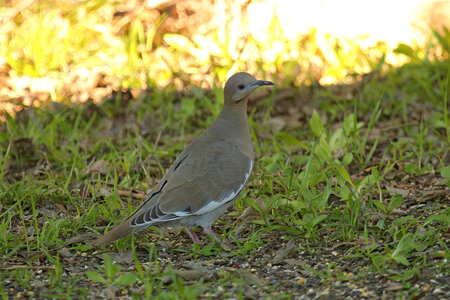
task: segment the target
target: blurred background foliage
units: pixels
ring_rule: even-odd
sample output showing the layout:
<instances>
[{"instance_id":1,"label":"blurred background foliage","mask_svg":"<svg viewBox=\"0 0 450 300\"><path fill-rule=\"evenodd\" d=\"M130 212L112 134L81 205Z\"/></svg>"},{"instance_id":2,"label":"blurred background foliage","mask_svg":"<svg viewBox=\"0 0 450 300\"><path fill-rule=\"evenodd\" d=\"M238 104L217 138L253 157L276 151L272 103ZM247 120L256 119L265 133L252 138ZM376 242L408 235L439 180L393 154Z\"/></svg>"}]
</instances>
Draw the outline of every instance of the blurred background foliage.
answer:
<instances>
[{"instance_id":1,"label":"blurred background foliage","mask_svg":"<svg viewBox=\"0 0 450 300\"><path fill-rule=\"evenodd\" d=\"M338 5L329 0L311 4L306 1L195 0L181 1L172 0L94 1L68 0L57 1L18 0L0 2L0 100L20 99L25 105L30 105L30 93L39 100L83 102L91 97L96 102L119 87L144 89L150 86L179 88L192 84L204 88L220 85L230 75L238 71L246 71L256 76L278 81L278 86L294 86L315 84L350 83L373 71L384 72L392 66L399 66L407 62L430 61L446 61L449 56L450 33L443 27L450 7L447 1L437 1L424 7L422 1L416 0L391 7L389 11L377 10L369 6L358 12L358 1L348 0ZM422 29L418 35L405 27L404 23L418 17L409 11L411 6L421 10L420 22ZM385 41L377 37L385 34Z\"/></svg>"},{"instance_id":2,"label":"blurred background foliage","mask_svg":"<svg viewBox=\"0 0 450 300\"><path fill-rule=\"evenodd\" d=\"M114 0L0 0L0 215L0 294L5 298L94 298L101 294L137 299L159 295L163 298L259 298L245 292L240 274L222 272L224 266L248 270L261 282L260 295L298 292L299 297L325 297L413 299L448 293L448 273L450 158L450 121L448 105L450 97L450 1L334 0ZM215 119L223 103L222 83L236 71L246 71L258 78L275 81L276 87L255 92L256 101L249 102L249 120L257 158L251 181L234 209L218 222L231 250L213 244L191 248L178 230L141 233L133 240L120 240L113 249L133 249L133 255L119 267L103 256L103 268L97 249L92 249L90 238L129 215L188 143ZM195 279L183 281L171 268L185 270L188 260L196 260L214 280ZM171 286L165 278L177 279Z\"/></svg>"}]
</instances>

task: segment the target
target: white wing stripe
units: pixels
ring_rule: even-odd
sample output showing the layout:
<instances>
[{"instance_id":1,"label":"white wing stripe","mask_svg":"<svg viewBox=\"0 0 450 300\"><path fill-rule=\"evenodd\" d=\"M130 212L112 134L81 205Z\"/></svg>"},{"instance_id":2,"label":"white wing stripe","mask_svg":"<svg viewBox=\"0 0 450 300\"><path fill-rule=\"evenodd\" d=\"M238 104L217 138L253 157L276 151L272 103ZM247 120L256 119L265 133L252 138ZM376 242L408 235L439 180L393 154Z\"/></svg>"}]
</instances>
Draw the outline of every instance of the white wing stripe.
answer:
<instances>
[{"instance_id":1,"label":"white wing stripe","mask_svg":"<svg viewBox=\"0 0 450 300\"><path fill-rule=\"evenodd\" d=\"M195 215L201 215L209 212L223 205L229 201L235 198L238 193L243 189L249 178L252 170L253 165L253 161L250 160L250 166L249 170L250 171L245 174L245 179L242 185L239 186L238 189L234 190L226 195L222 195L227 192L225 191L221 195L220 199L211 201L205 206L203 207L199 210L195 212ZM173 213L178 216L182 216L186 215L185 213L181 212L176 212L178 213Z\"/></svg>"},{"instance_id":2,"label":"white wing stripe","mask_svg":"<svg viewBox=\"0 0 450 300\"><path fill-rule=\"evenodd\" d=\"M180 217L188 216L189 215L193 215L191 214L193 213L184 211L181 211L172 213L174 215Z\"/></svg>"}]
</instances>

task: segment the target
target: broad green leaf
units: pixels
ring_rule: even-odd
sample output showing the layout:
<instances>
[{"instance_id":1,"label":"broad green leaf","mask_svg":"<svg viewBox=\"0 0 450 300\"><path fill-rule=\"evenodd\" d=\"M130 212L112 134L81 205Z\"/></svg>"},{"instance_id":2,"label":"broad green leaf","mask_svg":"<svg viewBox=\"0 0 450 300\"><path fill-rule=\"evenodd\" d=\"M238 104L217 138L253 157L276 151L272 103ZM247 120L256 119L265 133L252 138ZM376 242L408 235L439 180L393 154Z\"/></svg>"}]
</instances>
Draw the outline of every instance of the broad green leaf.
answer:
<instances>
[{"instance_id":1,"label":"broad green leaf","mask_svg":"<svg viewBox=\"0 0 450 300\"><path fill-rule=\"evenodd\" d=\"M309 124L314 135L316 135L318 138L324 131L324 127L323 125L320 117L316 110L314 110L311 118L309 122Z\"/></svg>"},{"instance_id":2,"label":"broad green leaf","mask_svg":"<svg viewBox=\"0 0 450 300\"><path fill-rule=\"evenodd\" d=\"M384 205L381 201L377 200L374 200L373 203L377 208L385 213L386 213L386 209Z\"/></svg>"},{"instance_id":3,"label":"broad green leaf","mask_svg":"<svg viewBox=\"0 0 450 300\"><path fill-rule=\"evenodd\" d=\"M407 163L409 164L405 164L404 169L404 171L408 174L415 174L417 171L417 165L412 163Z\"/></svg>"},{"instance_id":4,"label":"broad green leaf","mask_svg":"<svg viewBox=\"0 0 450 300\"><path fill-rule=\"evenodd\" d=\"M292 135L288 133L284 132L280 132L276 134L276 136L277 138L289 145L293 145L298 146L306 150L309 150L309 148L306 144L302 142Z\"/></svg>"},{"instance_id":5,"label":"broad green leaf","mask_svg":"<svg viewBox=\"0 0 450 300\"><path fill-rule=\"evenodd\" d=\"M340 149L343 149L347 143L347 140L345 136L344 137L344 132L342 128L339 128L333 133L329 141L329 146L332 152Z\"/></svg>"},{"instance_id":6,"label":"broad green leaf","mask_svg":"<svg viewBox=\"0 0 450 300\"><path fill-rule=\"evenodd\" d=\"M445 178L450 179L450 165L448 166L446 166L442 168L440 174L441 172L441 175Z\"/></svg>"},{"instance_id":7,"label":"broad green leaf","mask_svg":"<svg viewBox=\"0 0 450 300\"><path fill-rule=\"evenodd\" d=\"M440 214L442 215L433 215L427 218L428 219L424 222L424 226L428 225L434 221L436 221L448 224L450 225L450 216L448 215Z\"/></svg>"},{"instance_id":8,"label":"broad green leaf","mask_svg":"<svg viewBox=\"0 0 450 300\"><path fill-rule=\"evenodd\" d=\"M127 273L121 275L114 280L113 285L132 285L136 283L139 279L136 273Z\"/></svg>"},{"instance_id":9,"label":"broad green leaf","mask_svg":"<svg viewBox=\"0 0 450 300\"><path fill-rule=\"evenodd\" d=\"M322 210L327 206L328 200L331 194L332 189L331 184L330 182L329 182L323 191L317 199L312 203L313 207L317 210Z\"/></svg>"},{"instance_id":10,"label":"broad green leaf","mask_svg":"<svg viewBox=\"0 0 450 300\"><path fill-rule=\"evenodd\" d=\"M258 220L252 220L252 223L259 225L267 225L265 221L260 219Z\"/></svg>"},{"instance_id":11,"label":"broad green leaf","mask_svg":"<svg viewBox=\"0 0 450 300\"><path fill-rule=\"evenodd\" d=\"M107 281L102 275L95 271L87 271L86 274L89 280L94 281L92 282L102 283L106 284L107 282Z\"/></svg>"},{"instance_id":12,"label":"broad green leaf","mask_svg":"<svg viewBox=\"0 0 450 300\"><path fill-rule=\"evenodd\" d=\"M310 214L308 213L304 215L302 219L302 224L307 227L311 227L313 224L313 222L314 218L312 214Z\"/></svg>"},{"instance_id":13,"label":"broad green leaf","mask_svg":"<svg viewBox=\"0 0 450 300\"><path fill-rule=\"evenodd\" d=\"M353 186L353 183L349 174L345 168L339 164L337 163L334 164L334 165L337 172L339 176L352 186Z\"/></svg>"},{"instance_id":14,"label":"broad green leaf","mask_svg":"<svg viewBox=\"0 0 450 300\"><path fill-rule=\"evenodd\" d=\"M381 270L385 265L387 261L387 257L383 255L375 255L371 257L373 263L375 267L379 270Z\"/></svg>"},{"instance_id":15,"label":"broad green leaf","mask_svg":"<svg viewBox=\"0 0 450 300\"><path fill-rule=\"evenodd\" d=\"M110 282L111 281L112 281L115 276L116 273L120 272L121 267L118 265L113 264L113 262L111 258L108 254L104 254L103 256L104 262L104 267L105 273Z\"/></svg>"},{"instance_id":16,"label":"broad green leaf","mask_svg":"<svg viewBox=\"0 0 450 300\"><path fill-rule=\"evenodd\" d=\"M341 199L345 201L345 200L349 200L350 199L350 195L351 193L349 187L346 185L342 186L339 190L339 194Z\"/></svg>"},{"instance_id":17,"label":"broad green leaf","mask_svg":"<svg viewBox=\"0 0 450 300\"><path fill-rule=\"evenodd\" d=\"M375 226L380 229L383 229L385 225L385 221L384 219L380 219Z\"/></svg>"},{"instance_id":18,"label":"broad green leaf","mask_svg":"<svg viewBox=\"0 0 450 300\"><path fill-rule=\"evenodd\" d=\"M315 226L321 222L322 221L324 220L329 216L325 214L321 214L323 215L319 215L313 219L312 225Z\"/></svg>"},{"instance_id":19,"label":"broad green leaf","mask_svg":"<svg viewBox=\"0 0 450 300\"><path fill-rule=\"evenodd\" d=\"M392 256L393 259L397 262L402 264L406 266L409 266L410 263L409 262L405 256L401 255L395 255L397 256Z\"/></svg>"},{"instance_id":20,"label":"broad green leaf","mask_svg":"<svg viewBox=\"0 0 450 300\"><path fill-rule=\"evenodd\" d=\"M103 256L104 264L105 268L110 268L113 264L111 257L107 254L103 254Z\"/></svg>"},{"instance_id":21,"label":"broad green leaf","mask_svg":"<svg viewBox=\"0 0 450 300\"><path fill-rule=\"evenodd\" d=\"M327 149L322 145L320 145L320 144L316 146L315 149L314 153L319 159L321 163L324 163L330 160L331 159L331 155Z\"/></svg>"},{"instance_id":22,"label":"broad green leaf","mask_svg":"<svg viewBox=\"0 0 450 300\"><path fill-rule=\"evenodd\" d=\"M345 117L343 122L342 127L346 135L350 134L352 132L354 121L355 123L354 117L355 119L354 114L351 114L346 117Z\"/></svg>"},{"instance_id":23,"label":"broad green leaf","mask_svg":"<svg viewBox=\"0 0 450 300\"><path fill-rule=\"evenodd\" d=\"M264 213L263 212L262 208L259 205L253 198L249 197L250 198L245 198L244 201L246 205L251 207L255 210L260 214Z\"/></svg>"},{"instance_id":24,"label":"broad green leaf","mask_svg":"<svg viewBox=\"0 0 450 300\"><path fill-rule=\"evenodd\" d=\"M444 119L439 118L435 117L437 118L432 118L428 121L431 126L432 127L436 129L445 129L447 127Z\"/></svg>"},{"instance_id":25,"label":"broad green leaf","mask_svg":"<svg viewBox=\"0 0 450 300\"><path fill-rule=\"evenodd\" d=\"M291 163L295 166L302 166L306 164L308 162L309 156L304 155L300 156L301 155L297 155L293 157Z\"/></svg>"},{"instance_id":26,"label":"broad green leaf","mask_svg":"<svg viewBox=\"0 0 450 300\"><path fill-rule=\"evenodd\" d=\"M351 165L350 164L353 160L353 154L351 152L347 152L342 159L342 164L345 166Z\"/></svg>"},{"instance_id":27,"label":"broad green leaf","mask_svg":"<svg viewBox=\"0 0 450 300\"><path fill-rule=\"evenodd\" d=\"M414 249L414 245L415 241L414 242L414 237L411 233L407 233L402 237L397 245L397 246L393 253L393 256L396 256L400 254L405 254L409 252L413 249Z\"/></svg>"},{"instance_id":28,"label":"broad green leaf","mask_svg":"<svg viewBox=\"0 0 450 300\"><path fill-rule=\"evenodd\" d=\"M358 122L357 124L357 121L354 115L355 114L351 114L345 118L344 119L342 126L345 135L348 135L357 130L361 129L364 125L364 123L362 122ZM356 123L356 129L354 125L354 124Z\"/></svg>"},{"instance_id":29,"label":"broad green leaf","mask_svg":"<svg viewBox=\"0 0 450 300\"><path fill-rule=\"evenodd\" d=\"M287 156L284 152L277 152L279 153L275 153L271 158L271 161L274 162L282 160L284 160L288 157Z\"/></svg>"},{"instance_id":30,"label":"broad green leaf","mask_svg":"<svg viewBox=\"0 0 450 300\"><path fill-rule=\"evenodd\" d=\"M270 164L265 167L267 171L273 172L277 171L281 169L281 165L277 162L275 162Z\"/></svg>"},{"instance_id":31,"label":"broad green leaf","mask_svg":"<svg viewBox=\"0 0 450 300\"><path fill-rule=\"evenodd\" d=\"M396 194L390 199L387 210L388 212L392 212L395 209L399 207L403 204L404 200L402 195L400 194Z\"/></svg>"}]
</instances>

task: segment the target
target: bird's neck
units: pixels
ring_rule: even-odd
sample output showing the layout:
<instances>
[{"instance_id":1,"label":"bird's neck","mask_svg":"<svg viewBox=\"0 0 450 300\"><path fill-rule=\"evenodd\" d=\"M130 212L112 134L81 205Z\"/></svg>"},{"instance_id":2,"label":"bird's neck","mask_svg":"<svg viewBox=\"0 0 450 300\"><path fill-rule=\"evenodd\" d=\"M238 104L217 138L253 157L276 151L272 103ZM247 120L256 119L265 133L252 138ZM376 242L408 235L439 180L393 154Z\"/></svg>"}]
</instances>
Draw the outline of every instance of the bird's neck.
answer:
<instances>
[{"instance_id":1,"label":"bird's neck","mask_svg":"<svg viewBox=\"0 0 450 300\"><path fill-rule=\"evenodd\" d=\"M221 137L231 142L240 148L241 151L253 159L253 148L250 131L247 113L247 101L243 101L234 105L224 105L219 115L209 129L210 134L213 134Z\"/></svg>"}]
</instances>

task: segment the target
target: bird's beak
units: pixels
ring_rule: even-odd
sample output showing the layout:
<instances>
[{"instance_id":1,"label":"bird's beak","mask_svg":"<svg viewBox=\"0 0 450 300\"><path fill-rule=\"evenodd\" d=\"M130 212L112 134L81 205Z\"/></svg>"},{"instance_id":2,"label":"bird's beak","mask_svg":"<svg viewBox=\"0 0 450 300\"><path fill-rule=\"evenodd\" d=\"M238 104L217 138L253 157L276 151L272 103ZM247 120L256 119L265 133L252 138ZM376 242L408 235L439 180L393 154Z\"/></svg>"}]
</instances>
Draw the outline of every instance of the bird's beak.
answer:
<instances>
[{"instance_id":1,"label":"bird's beak","mask_svg":"<svg viewBox=\"0 0 450 300\"><path fill-rule=\"evenodd\" d=\"M258 80L254 82L250 85L252 86L256 86L256 87L269 85L273 85L275 84L269 81Z\"/></svg>"}]
</instances>

